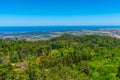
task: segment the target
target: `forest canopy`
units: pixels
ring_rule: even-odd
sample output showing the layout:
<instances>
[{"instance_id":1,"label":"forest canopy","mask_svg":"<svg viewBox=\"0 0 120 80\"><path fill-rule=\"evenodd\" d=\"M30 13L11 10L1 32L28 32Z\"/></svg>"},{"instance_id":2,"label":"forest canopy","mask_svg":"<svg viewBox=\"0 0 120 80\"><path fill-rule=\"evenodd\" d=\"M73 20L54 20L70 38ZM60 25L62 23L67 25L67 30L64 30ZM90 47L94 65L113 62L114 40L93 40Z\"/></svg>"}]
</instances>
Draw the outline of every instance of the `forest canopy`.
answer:
<instances>
[{"instance_id":1,"label":"forest canopy","mask_svg":"<svg viewBox=\"0 0 120 80\"><path fill-rule=\"evenodd\" d=\"M22 40L14 39L16 40L4 39L0 39L0 80L119 80L120 78L120 39L108 37L108 36L91 35L77 36L72 35L68 34L63 34L65 35L48 40L32 41Z\"/></svg>"}]
</instances>

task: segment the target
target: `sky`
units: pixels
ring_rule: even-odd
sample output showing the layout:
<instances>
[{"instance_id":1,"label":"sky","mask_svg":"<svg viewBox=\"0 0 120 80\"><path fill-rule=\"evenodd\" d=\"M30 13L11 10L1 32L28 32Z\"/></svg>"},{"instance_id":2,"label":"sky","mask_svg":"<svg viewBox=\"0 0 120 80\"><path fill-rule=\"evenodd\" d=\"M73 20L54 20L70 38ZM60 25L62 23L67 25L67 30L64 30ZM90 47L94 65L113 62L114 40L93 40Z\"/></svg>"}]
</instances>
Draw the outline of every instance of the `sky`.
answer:
<instances>
[{"instance_id":1,"label":"sky","mask_svg":"<svg viewBox=\"0 0 120 80\"><path fill-rule=\"evenodd\" d=\"M73 26L78 25L76 26L83 25L120 25L120 0L0 0L0 26L63 26Z\"/></svg>"}]
</instances>

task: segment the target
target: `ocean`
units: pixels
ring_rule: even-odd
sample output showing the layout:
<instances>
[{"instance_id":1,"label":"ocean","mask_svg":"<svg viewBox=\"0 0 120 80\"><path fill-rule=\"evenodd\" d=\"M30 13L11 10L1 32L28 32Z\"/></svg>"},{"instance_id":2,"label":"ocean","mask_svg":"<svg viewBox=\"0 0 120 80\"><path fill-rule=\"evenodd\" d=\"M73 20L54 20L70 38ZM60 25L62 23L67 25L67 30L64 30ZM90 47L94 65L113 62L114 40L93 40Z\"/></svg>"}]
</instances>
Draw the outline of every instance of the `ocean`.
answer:
<instances>
[{"instance_id":1,"label":"ocean","mask_svg":"<svg viewBox=\"0 0 120 80\"><path fill-rule=\"evenodd\" d=\"M120 26L0 26L0 32L17 32L15 33L24 32L43 32L56 31L69 31L72 30L70 31L75 30L94 30L99 29L112 28L120 28Z\"/></svg>"}]
</instances>

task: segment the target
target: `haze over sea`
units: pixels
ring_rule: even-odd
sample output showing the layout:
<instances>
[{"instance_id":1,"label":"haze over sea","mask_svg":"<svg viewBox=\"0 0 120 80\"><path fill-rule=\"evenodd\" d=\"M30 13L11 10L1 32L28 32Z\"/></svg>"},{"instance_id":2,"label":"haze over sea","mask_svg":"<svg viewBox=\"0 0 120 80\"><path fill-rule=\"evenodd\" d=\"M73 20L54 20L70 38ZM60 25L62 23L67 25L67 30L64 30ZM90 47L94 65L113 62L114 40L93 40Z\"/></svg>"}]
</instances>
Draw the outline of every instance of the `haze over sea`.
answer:
<instances>
[{"instance_id":1,"label":"haze over sea","mask_svg":"<svg viewBox=\"0 0 120 80\"><path fill-rule=\"evenodd\" d=\"M68 31L81 30L93 30L100 29L104 29L109 28L107 29L114 28L120 28L120 26L15 26L17 27L13 26L11 26L7 27L9 26L3 27L1 25L0 30L0 32L17 32L15 33L24 32L43 32L56 31Z\"/></svg>"}]
</instances>

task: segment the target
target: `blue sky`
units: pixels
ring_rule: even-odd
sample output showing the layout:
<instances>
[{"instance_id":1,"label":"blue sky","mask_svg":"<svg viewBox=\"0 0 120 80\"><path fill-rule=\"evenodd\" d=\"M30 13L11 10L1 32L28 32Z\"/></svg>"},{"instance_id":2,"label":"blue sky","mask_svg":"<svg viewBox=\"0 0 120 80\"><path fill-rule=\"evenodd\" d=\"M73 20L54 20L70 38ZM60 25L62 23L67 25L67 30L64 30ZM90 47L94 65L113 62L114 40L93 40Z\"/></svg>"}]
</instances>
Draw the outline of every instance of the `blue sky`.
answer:
<instances>
[{"instance_id":1,"label":"blue sky","mask_svg":"<svg viewBox=\"0 0 120 80\"><path fill-rule=\"evenodd\" d=\"M120 25L120 0L0 0L0 26L45 26L58 25L56 26L63 25Z\"/></svg>"}]
</instances>

